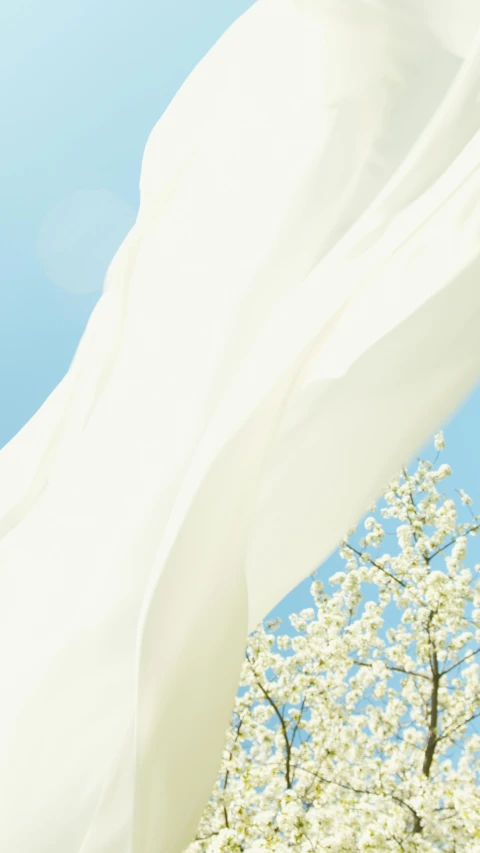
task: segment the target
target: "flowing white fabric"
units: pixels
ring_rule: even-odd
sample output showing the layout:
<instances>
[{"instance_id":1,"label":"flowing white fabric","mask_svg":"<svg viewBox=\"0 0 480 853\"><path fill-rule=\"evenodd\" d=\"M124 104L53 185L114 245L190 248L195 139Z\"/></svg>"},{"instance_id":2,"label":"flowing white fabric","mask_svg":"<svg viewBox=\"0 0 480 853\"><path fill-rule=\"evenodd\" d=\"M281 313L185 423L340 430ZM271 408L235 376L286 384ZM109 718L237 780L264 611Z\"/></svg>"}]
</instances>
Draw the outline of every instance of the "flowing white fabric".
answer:
<instances>
[{"instance_id":1,"label":"flowing white fabric","mask_svg":"<svg viewBox=\"0 0 480 853\"><path fill-rule=\"evenodd\" d=\"M32 419L0 453L0 849L14 853L180 853L192 839L217 772L247 634L288 591L323 560L388 479L470 390L480 371L480 41L480 12L472 1L260 0L223 35L190 75L150 135L143 158L138 219L112 261L100 297L67 375Z\"/></svg>"}]
</instances>

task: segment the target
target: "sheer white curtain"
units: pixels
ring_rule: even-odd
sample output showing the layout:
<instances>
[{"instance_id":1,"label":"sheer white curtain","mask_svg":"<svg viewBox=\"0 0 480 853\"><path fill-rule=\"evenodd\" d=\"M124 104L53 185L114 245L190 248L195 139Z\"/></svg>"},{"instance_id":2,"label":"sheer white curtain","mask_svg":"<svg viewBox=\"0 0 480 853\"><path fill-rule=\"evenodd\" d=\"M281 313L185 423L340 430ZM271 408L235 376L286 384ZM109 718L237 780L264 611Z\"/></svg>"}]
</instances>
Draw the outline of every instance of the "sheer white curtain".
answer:
<instances>
[{"instance_id":1,"label":"sheer white curtain","mask_svg":"<svg viewBox=\"0 0 480 853\"><path fill-rule=\"evenodd\" d=\"M140 180L141 202L136 223L117 252L68 374L34 417L0 453L0 674L0 848L18 853L180 853L191 839L216 775L247 634L283 595L323 560L387 480L472 387L480 371L480 102L479 14L472 3L348 0L260 0L223 35L186 81L147 141Z\"/></svg>"}]
</instances>

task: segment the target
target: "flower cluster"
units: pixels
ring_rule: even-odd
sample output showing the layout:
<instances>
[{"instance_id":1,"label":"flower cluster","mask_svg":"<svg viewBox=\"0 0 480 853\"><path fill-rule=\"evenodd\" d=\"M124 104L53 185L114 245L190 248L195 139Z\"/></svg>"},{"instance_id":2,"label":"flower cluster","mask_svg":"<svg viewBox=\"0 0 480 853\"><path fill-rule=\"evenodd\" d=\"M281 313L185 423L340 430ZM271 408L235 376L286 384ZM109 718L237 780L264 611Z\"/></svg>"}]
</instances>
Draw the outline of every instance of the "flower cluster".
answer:
<instances>
[{"instance_id":1,"label":"flower cluster","mask_svg":"<svg viewBox=\"0 0 480 853\"><path fill-rule=\"evenodd\" d=\"M417 853L480 853L480 737L475 730L475 719L480 716L480 566L468 567L468 541L480 528L480 517L473 514L470 497L460 489L453 498L440 490L451 471L447 464L420 460L412 473L404 469L394 478L362 526L343 541L338 554L343 566L329 581L332 593L316 578L311 585L312 605L291 617L288 631L276 620L263 625L249 637L240 686L217 782L189 853ZM434 439L437 458L446 445L441 433ZM384 552L384 542L392 542L391 553Z\"/></svg>"}]
</instances>

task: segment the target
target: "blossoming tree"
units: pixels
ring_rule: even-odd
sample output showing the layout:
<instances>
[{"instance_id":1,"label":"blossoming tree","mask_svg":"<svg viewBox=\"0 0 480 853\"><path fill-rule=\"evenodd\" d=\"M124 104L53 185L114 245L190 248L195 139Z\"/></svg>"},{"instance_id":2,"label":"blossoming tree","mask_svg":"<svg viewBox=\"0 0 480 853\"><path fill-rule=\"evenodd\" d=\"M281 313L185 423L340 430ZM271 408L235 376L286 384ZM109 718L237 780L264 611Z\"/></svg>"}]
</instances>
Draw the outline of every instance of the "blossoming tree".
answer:
<instances>
[{"instance_id":1,"label":"blossoming tree","mask_svg":"<svg viewBox=\"0 0 480 853\"><path fill-rule=\"evenodd\" d=\"M345 567L330 579L335 591L328 595L318 578L311 583L312 606L290 617L289 633L281 633L279 621L266 623L250 636L238 694L218 780L189 853L259 853L263 851L309 853L480 853L480 737L475 730L475 719L480 716L480 565L468 568L467 542L480 528L469 496L459 489L455 500L442 492L442 481L451 474L449 465L437 463L445 442L441 433L435 438L436 460L419 462L414 472L402 471L387 487L380 502L363 522L364 532L350 531L339 551ZM392 554L384 552L385 544L393 541Z\"/></svg>"}]
</instances>

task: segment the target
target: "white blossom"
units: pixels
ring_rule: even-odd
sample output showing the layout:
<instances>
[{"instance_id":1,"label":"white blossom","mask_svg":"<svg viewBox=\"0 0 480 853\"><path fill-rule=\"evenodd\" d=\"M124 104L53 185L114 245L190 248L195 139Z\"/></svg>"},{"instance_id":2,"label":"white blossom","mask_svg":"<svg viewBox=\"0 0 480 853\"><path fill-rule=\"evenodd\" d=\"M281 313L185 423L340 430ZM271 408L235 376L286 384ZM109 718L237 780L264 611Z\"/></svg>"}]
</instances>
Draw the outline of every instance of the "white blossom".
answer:
<instances>
[{"instance_id":1,"label":"white blossom","mask_svg":"<svg viewBox=\"0 0 480 853\"><path fill-rule=\"evenodd\" d=\"M187 848L189 853L374 853L480 853L480 737L472 726L480 711L480 581L468 567L468 534L479 526L463 490L457 490L459 507L449 495L441 497L434 485L452 472L446 463L438 468L422 459L414 472L401 471L384 491L384 501L373 507L362 525L367 532L358 549L352 532L338 551L344 566L330 578L331 594L317 578L309 586L313 604L290 616L290 633L278 633L279 620L269 620L250 636L220 773L194 842ZM399 549L392 554L381 551L386 513ZM437 451L446 446L442 432L434 438ZM462 518L466 506L471 515Z\"/></svg>"}]
</instances>

